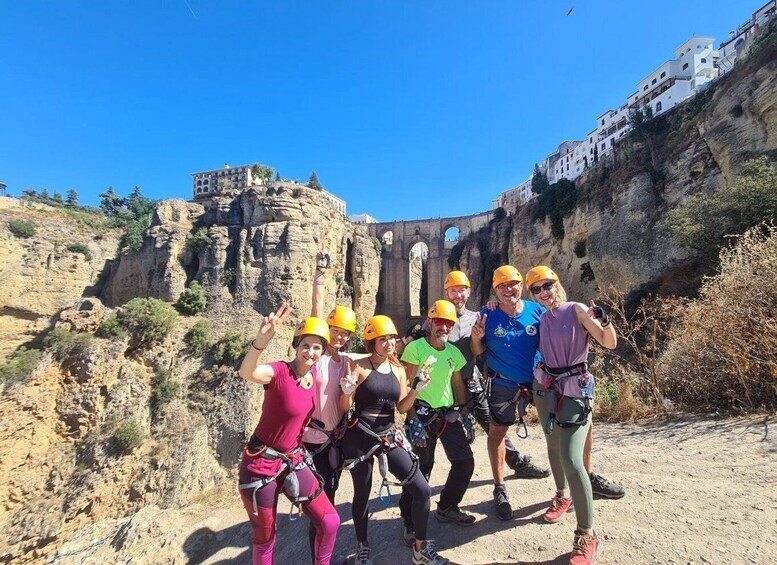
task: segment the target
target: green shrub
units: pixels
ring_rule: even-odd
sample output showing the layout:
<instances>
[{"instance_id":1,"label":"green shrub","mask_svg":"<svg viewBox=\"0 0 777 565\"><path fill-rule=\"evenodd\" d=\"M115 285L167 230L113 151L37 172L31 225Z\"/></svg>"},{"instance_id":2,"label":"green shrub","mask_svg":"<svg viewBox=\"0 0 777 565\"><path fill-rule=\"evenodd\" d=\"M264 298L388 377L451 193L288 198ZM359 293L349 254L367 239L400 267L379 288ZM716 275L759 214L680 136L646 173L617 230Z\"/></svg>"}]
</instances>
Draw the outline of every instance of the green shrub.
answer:
<instances>
[{"instance_id":1,"label":"green shrub","mask_svg":"<svg viewBox=\"0 0 777 565\"><path fill-rule=\"evenodd\" d=\"M207 306L207 298L204 290L198 282L194 281L182 293L176 305L180 312L189 315L196 315L204 311Z\"/></svg>"},{"instance_id":2,"label":"green shrub","mask_svg":"<svg viewBox=\"0 0 777 565\"><path fill-rule=\"evenodd\" d=\"M117 315L115 313L105 318L95 333L96 336L100 338L113 339L124 339L127 335L127 331L120 323Z\"/></svg>"},{"instance_id":3,"label":"green shrub","mask_svg":"<svg viewBox=\"0 0 777 565\"><path fill-rule=\"evenodd\" d=\"M13 235L19 238L29 238L35 235L36 229L32 223L28 221L20 219L13 219L8 222L8 227Z\"/></svg>"},{"instance_id":4,"label":"green shrub","mask_svg":"<svg viewBox=\"0 0 777 565\"><path fill-rule=\"evenodd\" d=\"M71 332L63 329L53 329L44 339L44 345L52 350L55 357L60 360L64 360L71 357L78 356L83 356L89 353L94 341L94 336L88 333Z\"/></svg>"},{"instance_id":5,"label":"green shrub","mask_svg":"<svg viewBox=\"0 0 777 565\"><path fill-rule=\"evenodd\" d=\"M80 243L71 243L66 246L67 251L75 253L79 253L83 255L88 262L93 258L89 249L86 244Z\"/></svg>"},{"instance_id":6,"label":"green shrub","mask_svg":"<svg viewBox=\"0 0 777 565\"><path fill-rule=\"evenodd\" d=\"M213 245L213 240L210 235L208 229L200 226L188 240L187 243L194 252L199 253Z\"/></svg>"},{"instance_id":7,"label":"green shrub","mask_svg":"<svg viewBox=\"0 0 777 565\"><path fill-rule=\"evenodd\" d=\"M29 350L24 347L21 347L9 356L4 363L0 364L0 383L10 385L27 382L41 360L42 353L38 350Z\"/></svg>"},{"instance_id":8,"label":"green shrub","mask_svg":"<svg viewBox=\"0 0 777 565\"><path fill-rule=\"evenodd\" d=\"M131 335L133 347L141 347L162 341L174 327L177 316L176 311L168 304L158 299L152 298L135 298L128 302L123 309L119 311L117 315L119 324Z\"/></svg>"},{"instance_id":9,"label":"green shrub","mask_svg":"<svg viewBox=\"0 0 777 565\"><path fill-rule=\"evenodd\" d=\"M112 436L115 445L120 452L125 453L132 451L142 445L145 435L142 426L134 420L127 420L120 423L114 428Z\"/></svg>"},{"instance_id":10,"label":"green shrub","mask_svg":"<svg viewBox=\"0 0 777 565\"><path fill-rule=\"evenodd\" d=\"M236 279L237 274L235 268L230 267L223 270L221 277L221 281L223 285L227 287L231 287L234 283Z\"/></svg>"},{"instance_id":11,"label":"green shrub","mask_svg":"<svg viewBox=\"0 0 777 565\"><path fill-rule=\"evenodd\" d=\"M189 330L185 336L185 341L190 347L195 354L202 355L206 353L210 348L212 344L212 336L214 327L213 323L208 320L200 320Z\"/></svg>"},{"instance_id":12,"label":"green shrub","mask_svg":"<svg viewBox=\"0 0 777 565\"><path fill-rule=\"evenodd\" d=\"M536 202L532 216L532 221L544 221L548 216L551 221L551 230L553 235L557 240L564 236L563 220L566 216L570 215L577 205L578 199L578 194L574 183L566 179L560 179L559 181L549 186L539 194L535 200Z\"/></svg>"},{"instance_id":13,"label":"green shrub","mask_svg":"<svg viewBox=\"0 0 777 565\"><path fill-rule=\"evenodd\" d=\"M291 196L296 199L301 197L303 193L303 189L299 187L292 189Z\"/></svg>"},{"instance_id":14,"label":"green shrub","mask_svg":"<svg viewBox=\"0 0 777 565\"><path fill-rule=\"evenodd\" d=\"M215 361L219 364L232 364L241 359L245 354L250 346L248 342L245 338L242 333L236 330L230 330L215 344L213 356Z\"/></svg>"},{"instance_id":15,"label":"green shrub","mask_svg":"<svg viewBox=\"0 0 777 565\"><path fill-rule=\"evenodd\" d=\"M170 380L171 373L169 369L160 369L156 371L154 381L152 392L152 401L154 406L158 408L174 400L180 390L180 383Z\"/></svg>"}]
</instances>

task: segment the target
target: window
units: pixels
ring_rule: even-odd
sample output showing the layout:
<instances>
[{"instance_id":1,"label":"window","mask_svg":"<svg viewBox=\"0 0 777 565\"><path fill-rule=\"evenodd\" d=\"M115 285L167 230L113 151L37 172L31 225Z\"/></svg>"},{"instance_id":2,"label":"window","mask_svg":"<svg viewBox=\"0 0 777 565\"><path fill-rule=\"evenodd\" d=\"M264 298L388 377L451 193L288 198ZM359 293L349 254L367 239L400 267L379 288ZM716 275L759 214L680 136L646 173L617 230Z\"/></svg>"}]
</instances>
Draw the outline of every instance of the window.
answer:
<instances>
[{"instance_id":1,"label":"window","mask_svg":"<svg viewBox=\"0 0 777 565\"><path fill-rule=\"evenodd\" d=\"M706 58L702 58L700 59L701 63L706 64L707 61Z\"/></svg>"},{"instance_id":2,"label":"window","mask_svg":"<svg viewBox=\"0 0 777 565\"><path fill-rule=\"evenodd\" d=\"M643 88L643 91L647 91L648 87L648 86L646 83Z\"/></svg>"},{"instance_id":3,"label":"window","mask_svg":"<svg viewBox=\"0 0 777 565\"><path fill-rule=\"evenodd\" d=\"M688 68L689 64L687 63L685 63L682 68L684 70L686 70Z\"/></svg>"},{"instance_id":4,"label":"window","mask_svg":"<svg viewBox=\"0 0 777 565\"><path fill-rule=\"evenodd\" d=\"M655 78L654 78L651 83L653 85L655 85L657 83L657 79Z\"/></svg>"},{"instance_id":5,"label":"window","mask_svg":"<svg viewBox=\"0 0 777 565\"><path fill-rule=\"evenodd\" d=\"M660 76L660 78L663 78L661 79L665 78L666 74L666 72L662 72Z\"/></svg>"},{"instance_id":6,"label":"window","mask_svg":"<svg viewBox=\"0 0 777 565\"><path fill-rule=\"evenodd\" d=\"M601 148L603 151L606 150L606 143L604 142L601 143Z\"/></svg>"},{"instance_id":7,"label":"window","mask_svg":"<svg viewBox=\"0 0 777 565\"><path fill-rule=\"evenodd\" d=\"M656 103L656 112L661 112L662 110L662 102L660 101Z\"/></svg>"},{"instance_id":8,"label":"window","mask_svg":"<svg viewBox=\"0 0 777 565\"><path fill-rule=\"evenodd\" d=\"M602 127L605 123L604 117L601 121L601 122Z\"/></svg>"}]
</instances>

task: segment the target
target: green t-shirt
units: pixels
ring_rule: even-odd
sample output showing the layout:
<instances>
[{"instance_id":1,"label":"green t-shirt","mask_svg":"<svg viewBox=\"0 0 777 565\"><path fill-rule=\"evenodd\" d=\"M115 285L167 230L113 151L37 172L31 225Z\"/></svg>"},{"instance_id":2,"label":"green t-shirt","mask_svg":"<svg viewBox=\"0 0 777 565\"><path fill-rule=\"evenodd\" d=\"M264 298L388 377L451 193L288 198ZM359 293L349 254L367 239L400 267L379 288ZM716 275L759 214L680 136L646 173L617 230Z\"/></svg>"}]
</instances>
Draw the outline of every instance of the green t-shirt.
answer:
<instances>
[{"instance_id":1,"label":"green t-shirt","mask_svg":"<svg viewBox=\"0 0 777 565\"><path fill-rule=\"evenodd\" d=\"M432 347L426 339L417 339L407 345L402 353L401 361L420 367L426 362L430 355L436 357L436 362L430 367L430 381L427 387L418 393L417 398L428 404L433 408L454 406L455 401L451 381L453 372L461 370L466 365L466 360L458 348L450 343L446 343L444 350L440 351Z\"/></svg>"}]
</instances>

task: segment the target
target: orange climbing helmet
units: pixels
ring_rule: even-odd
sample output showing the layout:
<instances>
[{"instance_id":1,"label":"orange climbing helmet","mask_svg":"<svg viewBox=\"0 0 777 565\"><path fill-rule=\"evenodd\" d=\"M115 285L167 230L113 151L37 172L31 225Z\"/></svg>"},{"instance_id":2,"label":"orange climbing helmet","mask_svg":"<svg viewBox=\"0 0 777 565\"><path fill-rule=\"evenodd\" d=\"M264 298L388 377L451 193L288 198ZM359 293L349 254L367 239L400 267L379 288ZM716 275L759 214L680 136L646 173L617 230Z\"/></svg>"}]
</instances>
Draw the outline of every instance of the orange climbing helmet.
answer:
<instances>
[{"instance_id":1,"label":"orange climbing helmet","mask_svg":"<svg viewBox=\"0 0 777 565\"><path fill-rule=\"evenodd\" d=\"M516 268L511 265L502 265L494 271L492 282L492 288L495 288L502 284L509 282L522 282L522 277Z\"/></svg>"},{"instance_id":2,"label":"orange climbing helmet","mask_svg":"<svg viewBox=\"0 0 777 565\"><path fill-rule=\"evenodd\" d=\"M363 339L369 341L383 336L398 335L396 328L392 320L388 316L382 315L376 315L369 319L366 324L363 333Z\"/></svg>"},{"instance_id":3,"label":"orange climbing helmet","mask_svg":"<svg viewBox=\"0 0 777 565\"><path fill-rule=\"evenodd\" d=\"M327 324L331 327L336 327L352 333L356 330L356 316L354 311L348 307L338 305L332 310L327 318Z\"/></svg>"},{"instance_id":4,"label":"orange climbing helmet","mask_svg":"<svg viewBox=\"0 0 777 565\"><path fill-rule=\"evenodd\" d=\"M451 287L456 286L464 286L468 288L472 286L466 274L462 271L451 271L447 276L445 280L444 287L445 291L446 290Z\"/></svg>"}]
</instances>

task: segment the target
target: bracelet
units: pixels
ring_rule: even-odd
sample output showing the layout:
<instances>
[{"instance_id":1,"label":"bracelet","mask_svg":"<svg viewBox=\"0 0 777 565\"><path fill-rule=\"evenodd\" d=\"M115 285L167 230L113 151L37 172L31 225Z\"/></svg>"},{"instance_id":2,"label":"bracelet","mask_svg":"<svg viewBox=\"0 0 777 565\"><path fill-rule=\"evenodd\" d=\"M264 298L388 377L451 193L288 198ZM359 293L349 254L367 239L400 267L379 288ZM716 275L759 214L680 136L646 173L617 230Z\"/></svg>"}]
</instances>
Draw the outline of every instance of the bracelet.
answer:
<instances>
[{"instance_id":1,"label":"bracelet","mask_svg":"<svg viewBox=\"0 0 777 565\"><path fill-rule=\"evenodd\" d=\"M601 323L601 327L604 328L608 327L610 324L611 323L609 319L605 322Z\"/></svg>"},{"instance_id":2,"label":"bracelet","mask_svg":"<svg viewBox=\"0 0 777 565\"><path fill-rule=\"evenodd\" d=\"M251 347L255 350L260 351L264 351L262 350L266 349L266 346L261 348L255 346L255 340L252 340L251 345Z\"/></svg>"}]
</instances>

